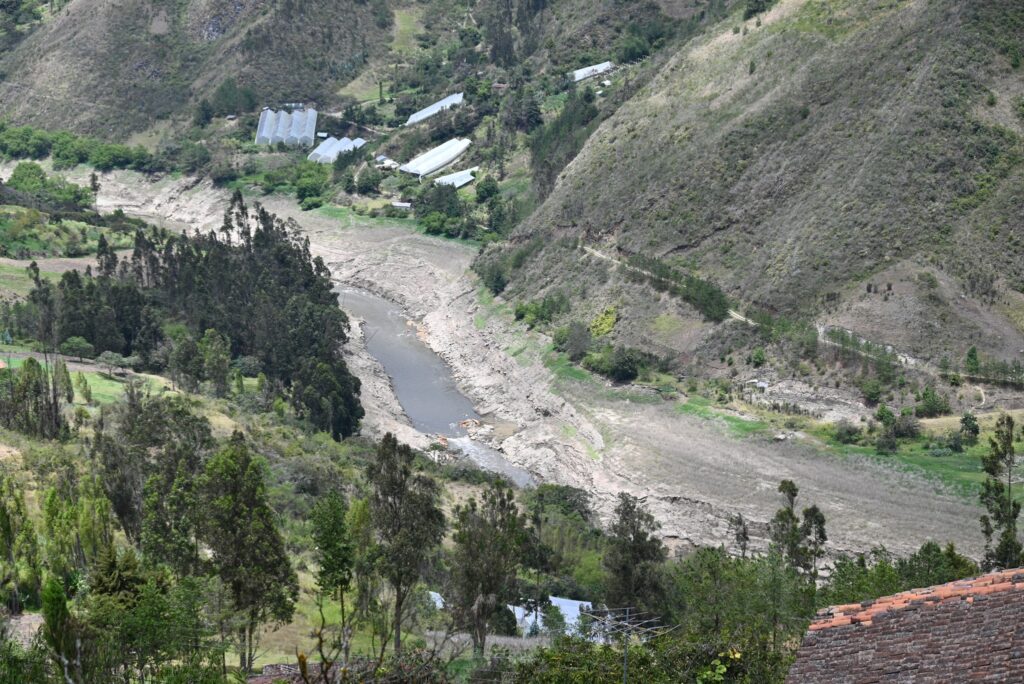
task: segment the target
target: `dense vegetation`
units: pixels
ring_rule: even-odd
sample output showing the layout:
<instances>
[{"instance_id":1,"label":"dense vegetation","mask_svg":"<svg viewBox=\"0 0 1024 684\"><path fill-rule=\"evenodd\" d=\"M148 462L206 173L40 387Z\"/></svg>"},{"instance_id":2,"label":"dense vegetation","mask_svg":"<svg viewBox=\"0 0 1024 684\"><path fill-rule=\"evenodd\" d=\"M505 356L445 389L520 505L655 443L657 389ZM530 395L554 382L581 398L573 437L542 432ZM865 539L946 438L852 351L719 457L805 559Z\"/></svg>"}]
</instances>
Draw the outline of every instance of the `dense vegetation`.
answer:
<instances>
[{"instance_id":1,"label":"dense vegetation","mask_svg":"<svg viewBox=\"0 0 1024 684\"><path fill-rule=\"evenodd\" d=\"M19 336L34 338L53 351L75 337L85 341L96 355L109 351L136 368L166 372L184 388L197 389L204 382L217 396L226 393L230 361L244 359L247 372L288 390L294 410L338 439L354 433L363 414L358 401L359 382L348 372L340 351L347 338L348 319L338 307L329 273L322 261L311 257L306 243L290 227L262 210L250 211L237 195L222 227L223 237L213 234L185 237L160 231L136 232L132 255L121 260L100 236L97 273L67 271L56 286L37 278L29 299L6 310L6 325Z\"/></svg>"}]
</instances>

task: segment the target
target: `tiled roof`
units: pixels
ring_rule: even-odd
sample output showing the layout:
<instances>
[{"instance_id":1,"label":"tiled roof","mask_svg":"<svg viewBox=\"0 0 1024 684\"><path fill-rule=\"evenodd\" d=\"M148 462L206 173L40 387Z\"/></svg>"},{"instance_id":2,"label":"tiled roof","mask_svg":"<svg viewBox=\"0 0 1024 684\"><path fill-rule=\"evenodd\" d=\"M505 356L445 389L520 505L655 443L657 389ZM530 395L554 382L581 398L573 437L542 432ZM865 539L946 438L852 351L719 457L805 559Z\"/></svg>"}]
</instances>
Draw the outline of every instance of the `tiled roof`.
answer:
<instances>
[{"instance_id":1,"label":"tiled roof","mask_svg":"<svg viewBox=\"0 0 1024 684\"><path fill-rule=\"evenodd\" d=\"M905 592L871 601L834 606L820 611L810 627L787 679L791 683L815 682L842 684L894 681L934 682L973 681L1024 682L1024 568L993 573L976 578Z\"/></svg>"}]
</instances>

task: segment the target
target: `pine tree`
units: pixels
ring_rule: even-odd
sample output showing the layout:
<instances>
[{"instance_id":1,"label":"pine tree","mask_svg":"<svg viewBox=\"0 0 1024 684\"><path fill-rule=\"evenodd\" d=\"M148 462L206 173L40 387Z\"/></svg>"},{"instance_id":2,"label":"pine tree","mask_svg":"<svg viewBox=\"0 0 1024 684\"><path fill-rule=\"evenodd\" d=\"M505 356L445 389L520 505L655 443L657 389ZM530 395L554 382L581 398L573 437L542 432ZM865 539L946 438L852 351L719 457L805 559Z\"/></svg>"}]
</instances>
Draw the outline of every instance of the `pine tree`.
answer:
<instances>
[{"instance_id":1,"label":"pine tree","mask_svg":"<svg viewBox=\"0 0 1024 684\"><path fill-rule=\"evenodd\" d=\"M982 457L982 466L987 476L983 484L980 500L987 512L980 519L983 534L986 541L984 564L987 569L1017 567L1021 561L1022 546L1017 535L1017 522L1020 512L1020 503L1014 500L1012 487L1015 465L1014 431L1016 426L1010 414L1002 414L997 421L994 435L990 439L990 451Z\"/></svg>"}]
</instances>

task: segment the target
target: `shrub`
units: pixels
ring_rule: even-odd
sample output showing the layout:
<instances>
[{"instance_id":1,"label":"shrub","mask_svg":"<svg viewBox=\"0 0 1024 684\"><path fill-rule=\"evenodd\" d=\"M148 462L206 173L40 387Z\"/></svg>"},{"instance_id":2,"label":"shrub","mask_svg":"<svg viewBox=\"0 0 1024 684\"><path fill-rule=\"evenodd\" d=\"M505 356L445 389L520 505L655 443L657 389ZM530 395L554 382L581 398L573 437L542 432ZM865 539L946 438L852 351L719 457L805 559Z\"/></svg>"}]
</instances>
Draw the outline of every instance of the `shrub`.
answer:
<instances>
[{"instance_id":1,"label":"shrub","mask_svg":"<svg viewBox=\"0 0 1024 684\"><path fill-rule=\"evenodd\" d=\"M599 352L588 354L584 360L583 366L612 380L619 383L629 382L637 378L640 372L646 364L646 355L639 351L631 348L608 346Z\"/></svg>"},{"instance_id":2,"label":"shrub","mask_svg":"<svg viewBox=\"0 0 1024 684\"><path fill-rule=\"evenodd\" d=\"M977 443L980 435L980 427L976 417L971 412L965 412L961 418L960 423L960 433L963 438L963 442L968 445L973 445Z\"/></svg>"},{"instance_id":3,"label":"shrub","mask_svg":"<svg viewBox=\"0 0 1024 684\"><path fill-rule=\"evenodd\" d=\"M835 426L835 439L842 444L853 444L858 440L861 434L861 429L849 421L844 419L838 422Z\"/></svg>"},{"instance_id":4,"label":"shrub","mask_svg":"<svg viewBox=\"0 0 1024 684\"><path fill-rule=\"evenodd\" d=\"M594 337L601 337L610 333L613 329L617 321L617 308L613 306L607 308L592 321L589 328L591 333Z\"/></svg>"},{"instance_id":5,"label":"shrub","mask_svg":"<svg viewBox=\"0 0 1024 684\"><path fill-rule=\"evenodd\" d=\"M916 415L923 418L930 418L950 413L950 405L948 399L943 395L936 392L933 386L929 385L922 392L919 403L916 405L915 410Z\"/></svg>"},{"instance_id":6,"label":"shrub","mask_svg":"<svg viewBox=\"0 0 1024 684\"><path fill-rule=\"evenodd\" d=\"M859 387L865 402L870 406L876 405L880 401L883 390L882 384L875 378L865 378L860 382Z\"/></svg>"},{"instance_id":7,"label":"shrub","mask_svg":"<svg viewBox=\"0 0 1024 684\"><path fill-rule=\"evenodd\" d=\"M920 422L914 415L904 414L897 417L893 423L890 429L894 437L899 438L915 438L919 436L921 432L921 427Z\"/></svg>"},{"instance_id":8,"label":"shrub","mask_svg":"<svg viewBox=\"0 0 1024 684\"><path fill-rule=\"evenodd\" d=\"M586 355L590 348L592 340L590 330L581 322L575 321L556 331L554 337L554 343L557 350L565 352L571 361L578 362Z\"/></svg>"},{"instance_id":9,"label":"shrub","mask_svg":"<svg viewBox=\"0 0 1024 684\"><path fill-rule=\"evenodd\" d=\"M884 404L880 404L874 414L874 418L885 426L888 426L892 425L896 418L895 414L889 407Z\"/></svg>"},{"instance_id":10,"label":"shrub","mask_svg":"<svg viewBox=\"0 0 1024 684\"><path fill-rule=\"evenodd\" d=\"M880 435L876 441L876 451L880 454L894 454L898 448L898 443L895 436L889 431L885 431Z\"/></svg>"}]
</instances>

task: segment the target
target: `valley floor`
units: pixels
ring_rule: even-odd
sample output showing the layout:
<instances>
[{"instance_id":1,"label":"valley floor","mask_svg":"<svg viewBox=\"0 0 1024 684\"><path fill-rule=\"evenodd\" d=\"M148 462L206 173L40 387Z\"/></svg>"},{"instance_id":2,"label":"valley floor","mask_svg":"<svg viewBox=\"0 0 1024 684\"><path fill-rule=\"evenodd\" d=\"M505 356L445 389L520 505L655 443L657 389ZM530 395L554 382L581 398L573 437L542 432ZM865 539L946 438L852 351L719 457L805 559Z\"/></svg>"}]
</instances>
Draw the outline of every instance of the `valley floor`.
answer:
<instances>
[{"instance_id":1,"label":"valley floor","mask_svg":"<svg viewBox=\"0 0 1024 684\"><path fill-rule=\"evenodd\" d=\"M730 544L728 517L739 512L752 522L751 535L763 544L766 523L782 502L775 488L786 477L800 485L799 505L819 504L828 519L829 546L835 551L866 550L880 544L895 552L910 552L926 540L952 541L968 554L979 554L978 511L972 501L944 491L935 483L872 458L828 454L806 438L775 442L772 434L720 422L640 388L617 388L553 362L548 339L515 323L507 306L485 294L469 269L473 247L420 234L411 222L362 218L345 209L329 208L303 213L291 198L273 196L259 199L270 212L295 219L309 237L312 251L324 258L338 281L368 289L401 305L418 325L421 338L448 362L462 390L487 419L473 436L502 450L512 463L527 468L543 480L573 485L592 492L596 510L607 518L620 490L646 497L669 545ZM117 209L176 228L213 229L220 225L228 193L181 177L152 182L129 171L102 175L98 204L103 212ZM395 431L401 439L423 449L435 439L417 432L406 420L383 369L366 352L359 329L354 331L350 352L351 368L362 379L367 431ZM88 171L66 173L70 180L83 182Z\"/></svg>"}]
</instances>

